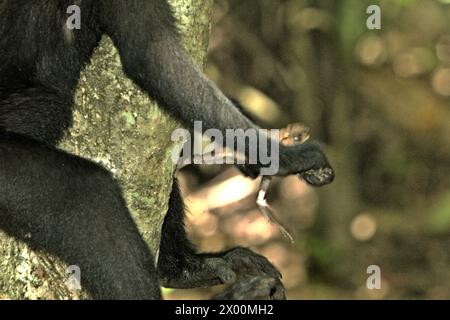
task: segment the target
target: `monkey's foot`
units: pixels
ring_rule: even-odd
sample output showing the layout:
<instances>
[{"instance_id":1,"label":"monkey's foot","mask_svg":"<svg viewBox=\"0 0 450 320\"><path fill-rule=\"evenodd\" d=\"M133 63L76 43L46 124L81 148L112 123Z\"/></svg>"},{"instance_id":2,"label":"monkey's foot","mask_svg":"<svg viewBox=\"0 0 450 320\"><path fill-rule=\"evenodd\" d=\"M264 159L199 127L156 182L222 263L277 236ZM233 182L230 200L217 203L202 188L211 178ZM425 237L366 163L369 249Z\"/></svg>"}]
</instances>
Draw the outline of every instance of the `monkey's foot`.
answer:
<instances>
[{"instance_id":1,"label":"monkey's foot","mask_svg":"<svg viewBox=\"0 0 450 320\"><path fill-rule=\"evenodd\" d=\"M160 270L162 285L166 287L175 288L184 288L207 287L222 284L226 284L230 286L216 299L253 299L259 297L269 297L272 299L285 299L285 292L283 284L281 282L281 273L264 257L244 248L236 248L225 252L212 254L202 254L186 257L183 262L177 261L184 264L181 272L166 272Z\"/></svg>"}]
</instances>

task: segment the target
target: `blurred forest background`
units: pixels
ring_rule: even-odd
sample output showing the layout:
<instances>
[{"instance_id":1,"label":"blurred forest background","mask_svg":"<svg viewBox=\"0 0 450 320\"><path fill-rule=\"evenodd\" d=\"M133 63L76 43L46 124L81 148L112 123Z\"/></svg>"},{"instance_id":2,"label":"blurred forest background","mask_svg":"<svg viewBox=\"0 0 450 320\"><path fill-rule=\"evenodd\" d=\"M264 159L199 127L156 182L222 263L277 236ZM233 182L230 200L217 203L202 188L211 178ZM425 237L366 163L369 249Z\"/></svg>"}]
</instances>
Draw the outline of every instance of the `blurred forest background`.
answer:
<instances>
[{"instance_id":1,"label":"blurred forest background","mask_svg":"<svg viewBox=\"0 0 450 320\"><path fill-rule=\"evenodd\" d=\"M226 93L240 101L260 125L277 128L299 121L311 127L312 138L322 142L337 175L335 183L320 189L309 188L295 176L276 180L269 192L269 201L279 218L295 237L295 245L291 243L260 215L254 203L259 182L244 178L234 167L197 166L185 168L179 177L190 213L187 225L192 238L202 251L216 251L238 245L246 246L266 256L281 270L289 299L347 298L352 299L450 299L450 0L216 0L207 73ZM200 290L164 290L167 299L207 298L220 288ZM382 30L368 30L366 8L374 3L381 6ZM367 290L367 268L370 264L381 267L382 285L381 290Z\"/></svg>"}]
</instances>

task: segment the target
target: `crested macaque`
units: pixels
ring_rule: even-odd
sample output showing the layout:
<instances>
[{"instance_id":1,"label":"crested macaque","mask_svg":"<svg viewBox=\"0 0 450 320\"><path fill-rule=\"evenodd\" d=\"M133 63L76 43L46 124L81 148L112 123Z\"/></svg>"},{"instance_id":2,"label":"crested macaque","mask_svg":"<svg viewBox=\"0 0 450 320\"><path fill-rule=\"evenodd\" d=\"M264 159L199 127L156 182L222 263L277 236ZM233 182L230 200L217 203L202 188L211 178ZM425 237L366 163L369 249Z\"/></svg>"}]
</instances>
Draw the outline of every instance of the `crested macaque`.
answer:
<instances>
[{"instance_id":1,"label":"crested macaque","mask_svg":"<svg viewBox=\"0 0 450 320\"><path fill-rule=\"evenodd\" d=\"M77 265L82 269L84 287L94 299L161 299L160 286L183 288L230 284L219 298L242 299L269 296L274 299L285 299L284 289L278 272L267 259L244 248L237 248L219 253L199 253L188 240L184 228L184 208L178 187L175 182L170 199L170 207L164 221L159 260L155 269L154 256L141 237L127 207L118 183L109 171L98 164L58 149L57 144L71 125L75 90L82 70L86 66L104 34L111 37L119 52L125 74L172 115L191 128L194 121L202 121L204 127L222 130L228 128L257 129L194 64L191 58L182 47L170 6L166 0L77 0L82 14L81 29L67 30L67 8L73 4L71 0L0 0L0 228L10 235L27 243L33 248L54 254L70 265ZM289 146L280 145L280 175L298 174L311 185L322 185L333 181L334 173L324 154L316 144L308 142ZM243 168L252 178L259 175L261 165L255 164Z\"/></svg>"}]
</instances>

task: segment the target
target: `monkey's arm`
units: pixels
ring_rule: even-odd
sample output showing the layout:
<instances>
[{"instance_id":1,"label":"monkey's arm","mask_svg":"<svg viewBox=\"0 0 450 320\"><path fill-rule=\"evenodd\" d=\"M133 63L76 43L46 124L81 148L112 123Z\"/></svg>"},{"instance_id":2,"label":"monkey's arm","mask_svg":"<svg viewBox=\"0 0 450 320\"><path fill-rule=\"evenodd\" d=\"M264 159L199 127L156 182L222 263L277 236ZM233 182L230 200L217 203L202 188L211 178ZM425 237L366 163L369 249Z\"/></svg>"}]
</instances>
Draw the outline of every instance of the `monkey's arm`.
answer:
<instances>
[{"instance_id":1,"label":"monkey's arm","mask_svg":"<svg viewBox=\"0 0 450 320\"><path fill-rule=\"evenodd\" d=\"M166 0L143 1L135 0L100 0L99 5L99 19L100 26L113 40L119 51L126 74L174 115L191 128L194 121L202 121L204 129L214 128L223 131L228 128L257 129L258 127L242 114L224 94L209 80L202 73L195 65L180 43L178 34L174 25L174 19L169 5ZM333 178L334 174L324 154L317 145L309 143L291 147L280 145L279 160L279 175L286 175L314 170L326 169L327 175L321 184L329 183ZM248 166L247 171L252 176L257 176L261 167L260 163ZM257 154L257 146L247 143L244 157L253 152ZM305 179L314 184L317 180Z\"/></svg>"},{"instance_id":2,"label":"monkey's arm","mask_svg":"<svg viewBox=\"0 0 450 320\"><path fill-rule=\"evenodd\" d=\"M254 124L238 111L213 83L204 76L181 45L170 6L165 0L142 1L136 0L102 0L100 7L100 21L102 29L111 36L120 53L125 72L132 79L173 114L192 127L194 121L203 121L203 128L216 128L222 130L228 128L257 128Z\"/></svg>"}]
</instances>

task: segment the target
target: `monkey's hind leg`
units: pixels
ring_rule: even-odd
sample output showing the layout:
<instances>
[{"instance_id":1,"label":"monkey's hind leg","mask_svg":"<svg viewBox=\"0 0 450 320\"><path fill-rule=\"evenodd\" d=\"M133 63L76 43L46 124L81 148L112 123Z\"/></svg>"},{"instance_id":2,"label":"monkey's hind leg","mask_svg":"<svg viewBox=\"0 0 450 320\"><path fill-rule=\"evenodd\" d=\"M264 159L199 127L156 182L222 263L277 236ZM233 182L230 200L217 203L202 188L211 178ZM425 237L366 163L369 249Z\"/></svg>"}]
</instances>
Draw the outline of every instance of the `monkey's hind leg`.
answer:
<instances>
[{"instance_id":1,"label":"monkey's hind leg","mask_svg":"<svg viewBox=\"0 0 450 320\"><path fill-rule=\"evenodd\" d=\"M92 162L66 153L19 135L0 131L0 228L9 234L28 243L32 248L45 251L58 256L69 265L76 265L80 267L82 288L87 290L94 299L160 299L159 279L151 252L141 238L125 204L119 185L107 170Z\"/></svg>"}]
</instances>

